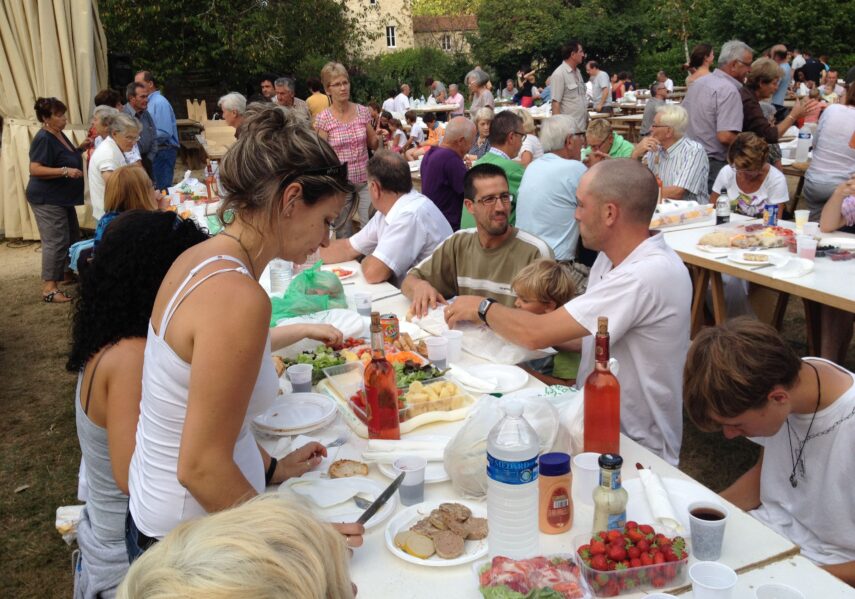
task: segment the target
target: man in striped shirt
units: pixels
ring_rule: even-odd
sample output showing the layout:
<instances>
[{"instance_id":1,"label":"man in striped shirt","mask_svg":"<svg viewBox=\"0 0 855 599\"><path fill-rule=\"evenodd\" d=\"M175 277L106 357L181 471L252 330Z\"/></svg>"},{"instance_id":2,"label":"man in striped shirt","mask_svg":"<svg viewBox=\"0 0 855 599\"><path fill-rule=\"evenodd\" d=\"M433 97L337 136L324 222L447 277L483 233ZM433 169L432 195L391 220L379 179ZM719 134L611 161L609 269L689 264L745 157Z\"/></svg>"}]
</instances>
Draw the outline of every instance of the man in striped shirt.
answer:
<instances>
[{"instance_id":1,"label":"man in striped shirt","mask_svg":"<svg viewBox=\"0 0 855 599\"><path fill-rule=\"evenodd\" d=\"M702 145L684 136L688 123L688 112L680 106L667 104L658 108L650 129L650 135L642 139L633 152L632 157L641 160L662 183L662 197L667 199L692 200L702 204L707 204L709 200L708 186L709 160Z\"/></svg>"},{"instance_id":2,"label":"man in striped shirt","mask_svg":"<svg viewBox=\"0 0 855 599\"><path fill-rule=\"evenodd\" d=\"M417 316L423 316L431 309L445 303L447 298L463 295L489 297L504 305L513 307L516 296L510 285L514 277L524 266L541 258L552 258L554 254L546 242L509 224L511 197L505 172L497 165L486 163L477 165L468 171L464 179L464 205L475 219L476 227L457 231L438 246L430 256L411 269L402 284L401 291L412 303L412 311Z\"/></svg>"}]
</instances>

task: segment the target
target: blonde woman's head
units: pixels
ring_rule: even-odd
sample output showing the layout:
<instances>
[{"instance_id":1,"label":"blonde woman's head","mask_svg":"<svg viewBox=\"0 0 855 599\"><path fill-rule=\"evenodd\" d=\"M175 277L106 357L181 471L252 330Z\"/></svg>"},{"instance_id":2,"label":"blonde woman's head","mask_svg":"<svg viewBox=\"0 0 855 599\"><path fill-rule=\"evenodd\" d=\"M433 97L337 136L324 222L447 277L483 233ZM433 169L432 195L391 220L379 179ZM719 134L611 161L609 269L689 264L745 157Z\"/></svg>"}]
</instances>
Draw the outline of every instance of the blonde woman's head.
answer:
<instances>
[{"instance_id":1,"label":"blonde woman's head","mask_svg":"<svg viewBox=\"0 0 855 599\"><path fill-rule=\"evenodd\" d=\"M517 108L513 111L522 119L523 123L522 127L524 132L530 135L535 134L536 130L535 122L531 114L527 109L523 108Z\"/></svg>"},{"instance_id":2,"label":"blonde woman's head","mask_svg":"<svg viewBox=\"0 0 855 599\"><path fill-rule=\"evenodd\" d=\"M770 152L768 143L763 139L752 132L743 132L738 135L728 149L728 163L736 170L758 171L762 170L767 161Z\"/></svg>"},{"instance_id":3,"label":"blonde woman's head","mask_svg":"<svg viewBox=\"0 0 855 599\"><path fill-rule=\"evenodd\" d=\"M104 206L106 212L122 212L132 210L157 210L157 204L155 199L151 180L143 169L137 166L121 166L115 170L106 182L104 197Z\"/></svg>"},{"instance_id":4,"label":"blonde woman's head","mask_svg":"<svg viewBox=\"0 0 855 599\"><path fill-rule=\"evenodd\" d=\"M344 538L329 525L318 521L304 509L276 494L260 495L240 506L181 524L139 558L131 567L117 593L117 599L236 599L248 597L255 599L352 599L354 594L349 577L347 549Z\"/></svg>"}]
</instances>

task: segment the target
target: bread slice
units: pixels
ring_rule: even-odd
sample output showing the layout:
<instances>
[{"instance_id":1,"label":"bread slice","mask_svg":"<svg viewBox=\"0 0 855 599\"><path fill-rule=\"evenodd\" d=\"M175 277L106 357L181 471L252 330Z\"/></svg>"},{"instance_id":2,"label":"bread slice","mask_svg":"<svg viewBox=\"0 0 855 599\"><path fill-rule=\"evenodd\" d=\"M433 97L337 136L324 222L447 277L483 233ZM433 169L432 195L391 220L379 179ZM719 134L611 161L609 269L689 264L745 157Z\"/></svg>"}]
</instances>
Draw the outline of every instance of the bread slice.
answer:
<instances>
[{"instance_id":1,"label":"bread slice","mask_svg":"<svg viewBox=\"0 0 855 599\"><path fill-rule=\"evenodd\" d=\"M358 461L346 459L340 459L342 460L337 460L330 465L328 472L331 478L341 478L357 476L364 476L368 474L369 469L367 465Z\"/></svg>"},{"instance_id":2,"label":"bread slice","mask_svg":"<svg viewBox=\"0 0 855 599\"><path fill-rule=\"evenodd\" d=\"M272 355L272 360L278 377L280 377L284 374L286 369L286 365L284 361L280 356L276 355Z\"/></svg>"}]
</instances>

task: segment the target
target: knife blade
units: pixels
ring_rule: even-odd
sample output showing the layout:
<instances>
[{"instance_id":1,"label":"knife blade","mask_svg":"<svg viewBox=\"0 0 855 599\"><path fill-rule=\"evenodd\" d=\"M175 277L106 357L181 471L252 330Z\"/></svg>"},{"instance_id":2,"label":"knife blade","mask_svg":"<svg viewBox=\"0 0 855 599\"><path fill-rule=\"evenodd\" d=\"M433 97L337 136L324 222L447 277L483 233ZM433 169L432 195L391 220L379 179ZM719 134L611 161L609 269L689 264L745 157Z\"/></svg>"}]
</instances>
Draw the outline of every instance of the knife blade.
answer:
<instances>
[{"instance_id":1,"label":"knife blade","mask_svg":"<svg viewBox=\"0 0 855 599\"><path fill-rule=\"evenodd\" d=\"M755 271L759 270L761 269L771 267L776 265L774 264L770 262L771 263L763 264L763 265L751 268L748 270Z\"/></svg>"},{"instance_id":2,"label":"knife blade","mask_svg":"<svg viewBox=\"0 0 855 599\"><path fill-rule=\"evenodd\" d=\"M370 518L374 516L379 509L386 503L397 490L401 484L406 474L402 472L361 515L356 522L364 525Z\"/></svg>"}]
</instances>

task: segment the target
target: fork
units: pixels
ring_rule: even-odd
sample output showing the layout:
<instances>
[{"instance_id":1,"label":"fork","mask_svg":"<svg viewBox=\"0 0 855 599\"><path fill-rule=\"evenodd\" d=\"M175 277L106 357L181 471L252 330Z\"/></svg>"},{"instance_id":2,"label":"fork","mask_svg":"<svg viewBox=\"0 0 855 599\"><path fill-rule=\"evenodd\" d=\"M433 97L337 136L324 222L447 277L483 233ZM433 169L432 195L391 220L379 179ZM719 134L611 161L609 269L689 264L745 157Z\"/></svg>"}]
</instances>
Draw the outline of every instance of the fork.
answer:
<instances>
[{"instance_id":1,"label":"fork","mask_svg":"<svg viewBox=\"0 0 855 599\"><path fill-rule=\"evenodd\" d=\"M358 508L364 510L368 508L368 507L372 505L373 501L367 500L363 498L358 495L354 495L352 498L354 502Z\"/></svg>"},{"instance_id":2,"label":"fork","mask_svg":"<svg viewBox=\"0 0 855 599\"><path fill-rule=\"evenodd\" d=\"M342 435L336 439L332 442L326 445L327 449L339 447L346 443L348 439L348 435Z\"/></svg>"}]
</instances>

